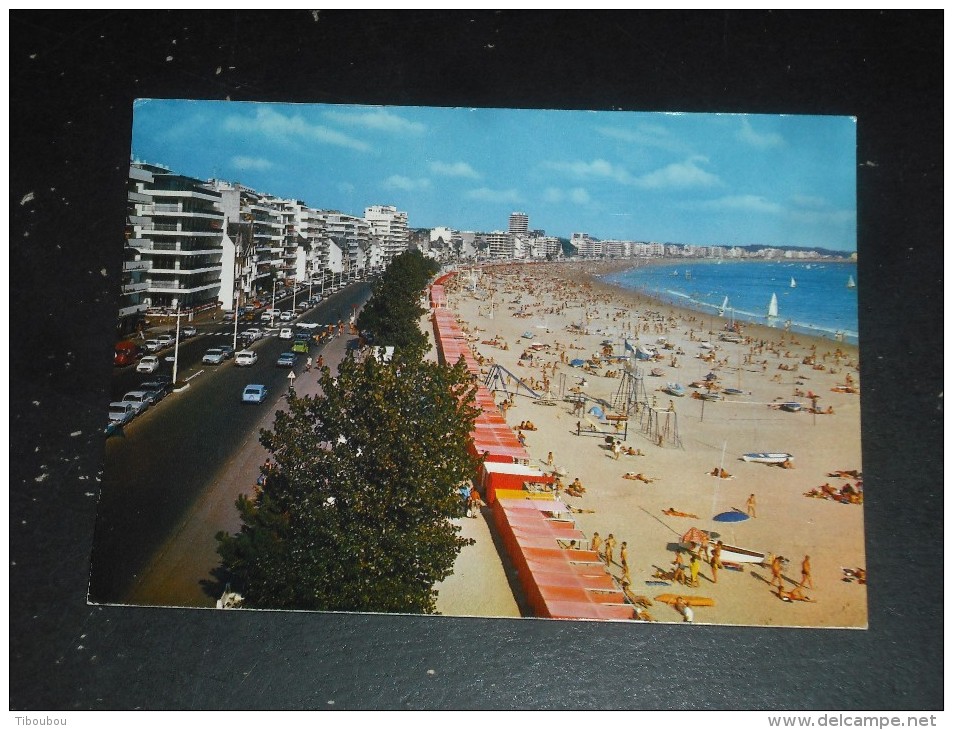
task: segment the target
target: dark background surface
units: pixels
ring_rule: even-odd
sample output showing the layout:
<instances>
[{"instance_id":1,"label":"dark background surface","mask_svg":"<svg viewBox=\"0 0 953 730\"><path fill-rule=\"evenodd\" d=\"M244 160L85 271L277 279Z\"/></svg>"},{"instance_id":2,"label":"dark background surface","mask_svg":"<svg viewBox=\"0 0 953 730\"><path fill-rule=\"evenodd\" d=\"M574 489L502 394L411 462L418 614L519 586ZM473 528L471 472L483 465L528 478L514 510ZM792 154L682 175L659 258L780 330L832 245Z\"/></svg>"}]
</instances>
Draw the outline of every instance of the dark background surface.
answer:
<instances>
[{"instance_id":1,"label":"dark background surface","mask_svg":"<svg viewBox=\"0 0 953 730\"><path fill-rule=\"evenodd\" d=\"M11 231L9 320L11 329L10 709L76 709L938 709L943 707L942 570L942 13L610 13L222 12L18 12L10 12ZM149 96L240 100L691 111L846 114L858 116L859 275L870 628L864 631L778 629L104 607L86 605L90 548L103 454L101 431L111 374L109 360L120 275L133 98Z\"/></svg>"}]
</instances>

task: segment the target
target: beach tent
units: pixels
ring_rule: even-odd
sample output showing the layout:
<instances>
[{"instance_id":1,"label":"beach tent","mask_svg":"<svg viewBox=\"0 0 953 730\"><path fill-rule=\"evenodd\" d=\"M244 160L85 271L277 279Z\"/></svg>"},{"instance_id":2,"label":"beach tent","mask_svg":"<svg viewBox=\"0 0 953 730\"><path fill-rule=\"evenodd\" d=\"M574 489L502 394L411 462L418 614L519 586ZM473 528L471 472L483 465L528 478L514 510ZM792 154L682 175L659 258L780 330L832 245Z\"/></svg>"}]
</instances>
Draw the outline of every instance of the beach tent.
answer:
<instances>
[{"instance_id":1,"label":"beach tent","mask_svg":"<svg viewBox=\"0 0 953 730\"><path fill-rule=\"evenodd\" d=\"M599 419L605 419L605 414L599 406L594 406L588 410L589 414L593 415Z\"/></svg>"}]
</instances>

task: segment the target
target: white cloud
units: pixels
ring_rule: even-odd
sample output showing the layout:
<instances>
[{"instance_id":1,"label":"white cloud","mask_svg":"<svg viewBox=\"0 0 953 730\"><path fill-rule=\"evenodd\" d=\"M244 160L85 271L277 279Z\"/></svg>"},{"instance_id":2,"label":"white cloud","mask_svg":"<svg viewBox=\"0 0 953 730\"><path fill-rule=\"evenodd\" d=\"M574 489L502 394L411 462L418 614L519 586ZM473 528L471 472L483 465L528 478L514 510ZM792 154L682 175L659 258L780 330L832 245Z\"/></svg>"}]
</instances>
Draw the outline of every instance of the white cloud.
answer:
<instances>
[{"instance_id":1,"label":"white cloud","mask_svg":"<svg viewBox=\"0 0 953 730\"><path fill-rule=\"evenodd\" d=\"M472 200L477 200L496 203L517 203L522 202L520 194L516 189L496 190L483 187L467 191L465 197Z\"/></svg>"},{"instance_id":2,"label":"white cloud","mask_svg":"<svg viewBox=\"0 0 953 730\"><path fill-rule=\"evenodd\" d=\"M558 203L569 202L580 205L586 205L591 202L591 198L587 190L581 187L577 187L567 190L554 187L549 187L543 193L543 201L550 203Z\"/></svg>"},{"instance_id":3,"label":"white cloud","mask_svg":"<svg viewBox=\"0 0 953 730\"><path fill-rule=\"evenodd\" d=\"M561 161L551 161L543 163L544 167L579 178L588 179L608 179L624 184L632 183L632 177L626 170L603 159L595 159L590 162L580 161L565 162Z\"/></svg>"},{"instance_id":4,"label":"white cloud","mask_svg":"<svg viewBox=\"0 0 953 730\"><path fill-rule=\"evenodd\" d=\"M244 156L233 156L230 161L232 167L241 170L265 170L270 169L274 166L272 162L263 158L256 158Z\"/></svg>"},{"instance_id":5,"label":"white cloud","mask_svg":"<svg viewBox=\"0 0 953 730\"><path fill-rule=\"evenodd\" d=\"M736 136L739 140L759 149L765 149L784 145L784 139L779 134L773 133L759 133L754 130L747 117L741 117L741 126Z\"/></svg>"},{"instance_id":6,"label":"white cloud","mask_svg":"<svg viewBox=\"0 0 953 730\"><path fill-rule=\"evenodd\" d=\"M596 127L596 132L606 137L627 143L641 146L658 148L678 152L685 152L686 146L679 140L672 137L668 130L662 126L643 124L634 129L606 126Z\"/></svg>"},{"instance_id":7,"label":"white cloud","mask_svg":"<svg viewBox=\"0 0 953 730\"><path fill-rule=\"evenodd\" d=\"M791 199L794 204L800 207L816 209L827 207L827 201L821 197L798 194L794 194Z\"/></svg>"},{"instance_id":8,"label":"white cloud","mask_svg":"<svg viewBox=\"0 0 953 730\"><path fill-rule=\"evenodd\" d=\"M429 166L430 170L435 174L445 176L478 179L481 177L468 163L460 161L461 162L448 163L437 161L433 161Z\"/></svg>"},{"instance_id":9,"label":"white cloud","mask_svg":"<svg viewBox=\"0 0 953 730\"><path fill-rule=\"evenodd\" d=\"M401 175L392 175L383 182L385 188L409 191L419 190L428 188L430 184L429 180L425 178L412 179Z\"/></svg>"},{"instance_id":10,"label":"white cloud","mask_svg":"<svg viewBox=\"0 0 953 730\"><path fill-rule=\"evenodd\" d=\"M323 126L310 123L299 115L289 116L267 107L258 107L253 117L236 115L227 116L223 125L225 131L249 135L255 135L281 142L289 142L302 140L327 144L363 151L367 151L371 148L364 142Z\"/></svg>"},{"instance_id":11,"label":"white cloud","mask_svg":"<svg viewBox=\"0 0 953 730\"><path fill-rule=\"evenodd\" d=\"M718 177L700 168L696 163L708 161L703 157L693 157L683 162L675 163L638 177L634 182L636 186L647 189L670 188L705 187L716 185L721 182Z\"/></svg>"},{"instance_id":12,"label":"white cloud","mask_svg":"<svg viewBox=\"0 0 953 730\"><path fill-rule=\"evenodd\" d=\"M746 195L726 196L721 198L704 202L699 207L709 210L727 210L774 214L784 214L784 209L781 205L768 201L762 196L748 194Z\"/></svg>"},{"instance_id":13,"label":"white cloud","mask_svg":"<svg viewBox=\"0 0 953 730\"><path fill-rule=\"evenodd\" d=\"M331 111L325 113L324 117L333 122L344 125L361 127L369 130L380 131L397 134L411 134L418 135L426 132L426 127L423 123L409 121L400 116L383 109L358 113L346 113Z\"/></svg>"}]
</instances>

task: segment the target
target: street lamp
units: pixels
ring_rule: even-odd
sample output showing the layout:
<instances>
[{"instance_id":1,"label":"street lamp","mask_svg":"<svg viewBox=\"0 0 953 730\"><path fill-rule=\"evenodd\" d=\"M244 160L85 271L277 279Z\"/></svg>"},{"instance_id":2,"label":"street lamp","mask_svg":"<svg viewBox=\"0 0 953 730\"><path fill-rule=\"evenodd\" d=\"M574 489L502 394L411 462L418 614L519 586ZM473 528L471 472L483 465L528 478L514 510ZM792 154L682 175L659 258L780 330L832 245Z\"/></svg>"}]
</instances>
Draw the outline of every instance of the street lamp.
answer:
<instances>
[{"instance_id":1,"label":"street lamp","mask_svg":"<svg viewBox=\"0 0 953 730\"><path fill-rule=\"evenodd\" d=\"M273 281L272 309L272 317L274 317L274 312L276 308L276 296L277 280L277 276ZM274 324L273 319L271 324Z\"/></svg>"}]
</instances>

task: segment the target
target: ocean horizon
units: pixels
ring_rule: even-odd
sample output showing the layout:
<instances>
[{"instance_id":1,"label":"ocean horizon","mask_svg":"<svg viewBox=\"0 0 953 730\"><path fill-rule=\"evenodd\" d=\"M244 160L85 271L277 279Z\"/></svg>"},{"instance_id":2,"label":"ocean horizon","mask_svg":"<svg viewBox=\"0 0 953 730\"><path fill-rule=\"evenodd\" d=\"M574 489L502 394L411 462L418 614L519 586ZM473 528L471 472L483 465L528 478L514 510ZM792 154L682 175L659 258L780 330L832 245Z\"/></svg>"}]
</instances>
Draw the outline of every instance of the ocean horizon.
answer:
<instances>
[{"instance_id":1,"label":"ocean horizon","mask_svg":"<svg viewBox=\"0 0 953 730\"><path fill-rule=\"evenodd\" d=\"M857 267L855 262L819 261L713 261L665 259L606 275L604 281L704 314L719 315L741 321L856 344L858 340ZM768 316L773 296L776 300L776 315Z\"/></svg>"}]
</instances>

